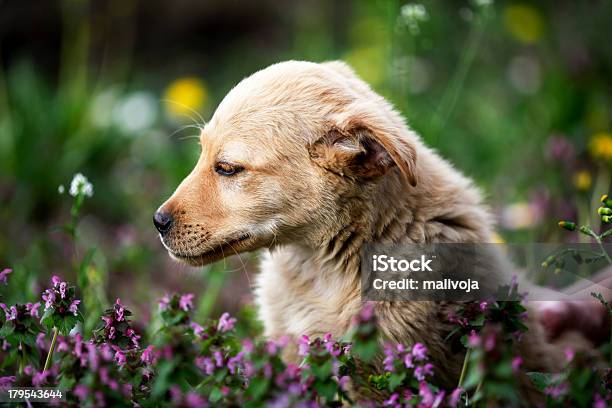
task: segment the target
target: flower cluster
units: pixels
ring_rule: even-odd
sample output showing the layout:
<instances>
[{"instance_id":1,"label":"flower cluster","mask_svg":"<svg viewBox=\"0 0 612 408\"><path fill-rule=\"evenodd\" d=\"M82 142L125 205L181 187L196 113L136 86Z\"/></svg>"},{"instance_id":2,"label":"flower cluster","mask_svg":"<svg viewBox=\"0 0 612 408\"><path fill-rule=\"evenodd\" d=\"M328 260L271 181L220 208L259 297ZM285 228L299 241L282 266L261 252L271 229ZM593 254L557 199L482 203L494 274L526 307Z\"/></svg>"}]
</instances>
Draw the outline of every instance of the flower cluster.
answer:
<instances>
[{"instance_id":1,"label":"flower cluster","mask_svg":"<svg viewBox=\"0 0 612 408\"><path fill-rule=\"evenodd\" d=\"M292 406L311 407L356 404L361 406L420 407L462 406L466 401L489 404L517 405L516 383L523 361L512 353L512 342L519 341L523 328L524 313L515 282L508 287L510 301L467 303L453 313L451 319L457 328L453 336L459 336L467 349L468 374L462 386L448 389L437 385L436 369L423 342L408 345L386 342L381 349L381 336L377 329L375 304L367 302L354 319L354 326L344 339L336 339L329 333L321 337L303 336L296 340L287 337L265 340L240 339L236 333L244 330L239 320L224 312L217 321L199 322L192 321L195 298L192 294L164 296L160 302L156 319L152 324L157 328L149 337L135 333L130 320L132 313L118 300L100 316L100 325L88 339L79 325L75 331L60 320L75 317L68 307L74 301L75 289L54 277L51 288L45 290L45 301L51 301L45 311L55 328L65 328L49 337L38 323L40 303L9 306L1 305L0 322L0 359L6 362L0 369L0 386L55 387L72 390L68 395L68 404L84 406L180 406L185 407L228 406ZM584 405L573 391L579 383L595 391L585 400L593 406L602 407L610 402L611 370L600 375L589 356L578 355L567 349L567 369L560 374L530 373L531 380L550 401L549 406ZM292 364L281 357L289 352L297 356Z\"/></svg>"},{"instance_id":2,"label":"flower cluster","mask_svg":"<svg viewBox=\"0 0 612 408\"><path fill-rule=\"evenodd\" d=\"M44 302L44 313L42 317L41 322L49 328L56 327L62 334L68 334L76 324L83 319L78 307L81 301L76 298L76 288L73 286L69 286L67 282L63 281L57 276L53 276L51 280L53 285L42 293L42 299Z\"/></svg>"}]
</instances>

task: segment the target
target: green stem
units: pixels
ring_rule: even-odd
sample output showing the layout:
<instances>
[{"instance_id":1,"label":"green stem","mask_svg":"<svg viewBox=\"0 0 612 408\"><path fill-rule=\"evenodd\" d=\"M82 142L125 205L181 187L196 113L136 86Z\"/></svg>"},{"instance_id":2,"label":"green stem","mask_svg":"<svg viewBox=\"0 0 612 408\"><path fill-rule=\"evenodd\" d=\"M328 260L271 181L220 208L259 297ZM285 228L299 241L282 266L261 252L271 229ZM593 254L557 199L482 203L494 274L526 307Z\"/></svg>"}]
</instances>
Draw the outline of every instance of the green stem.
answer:
<instances>
[{"instance_id":1,"label":"green stem","mask_svg":"<svg viewBox=\"0 0 612 408\"><path fill-rule=\"evenodd\" d=\"M25 367L26 359L25 346L22 342L21 347L21 359L20 363L19 370L20 375L22 375Z\"/></svg>"},{"instance_id":2,"label":"green stem","mask_svg":"<svg viewBox=\"0 0 612 408\"><path fill-rule=\"evenodd\" d=\"M43 372L47 371L51 365L52 355L54 351L57 340L58 332L58 330L55 326L53 329L53 336L49 351L46 358L45 364L43 370Z\"/></svg>"},{"instance_id":3,"label":"green stem","mask_svg":"<svg viewBox=\"0 0 612 408\"><path fill-rule=\"evenodd\" d=\"M467 368L471 354L471 350L469 347L466 352L461 372L457 388L462 388L465 377L467 370Z\"/></svg>"},{"instance_id":4,"label":"green stem","mask_svg":"<svg viewBox=\"0 0 612 408\"><path fill-rule=\"evenodd\" d=\"M595 239L599 246L602 252L602 254L605 258L609 264L612 264L612 260L605 249L602 242L601 238L598 236L596 236Z\"/></svg>"}]
</instances>

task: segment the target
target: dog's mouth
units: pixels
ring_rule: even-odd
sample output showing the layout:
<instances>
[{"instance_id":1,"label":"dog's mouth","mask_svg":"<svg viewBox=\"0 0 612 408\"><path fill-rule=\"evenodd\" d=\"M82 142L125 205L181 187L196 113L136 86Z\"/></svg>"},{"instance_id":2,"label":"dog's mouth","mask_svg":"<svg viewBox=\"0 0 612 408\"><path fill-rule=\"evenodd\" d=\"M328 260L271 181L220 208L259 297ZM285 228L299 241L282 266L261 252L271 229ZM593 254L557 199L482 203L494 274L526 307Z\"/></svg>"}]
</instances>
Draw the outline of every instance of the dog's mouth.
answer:
<instances>
[{"instance_id":1,"label":"dog's mouth","mask_svg":"<svg viewBox=\"0 0 612 408\"><path fill-rule=\"evenodd\" d=\"M195 255L189 255L175 251L166 246L170 255L176 259L194 266L201 266L215 262L229 256L255 249L253 244L258 240L255 237L249 234L243 234L236 238L224 242L214 246L214 248Z\"/></svg>"}]
</instances>

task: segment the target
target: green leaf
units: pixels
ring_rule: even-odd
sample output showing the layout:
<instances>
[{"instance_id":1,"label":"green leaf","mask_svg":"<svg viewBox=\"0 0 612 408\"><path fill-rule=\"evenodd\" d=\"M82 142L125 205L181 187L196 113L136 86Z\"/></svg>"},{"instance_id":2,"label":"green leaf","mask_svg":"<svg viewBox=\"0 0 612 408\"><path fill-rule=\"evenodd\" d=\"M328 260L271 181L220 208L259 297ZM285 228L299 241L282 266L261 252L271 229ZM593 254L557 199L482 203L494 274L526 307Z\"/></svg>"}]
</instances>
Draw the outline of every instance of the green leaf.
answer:
<instances>
[{"instance_id":1,"label":"green leaf","mask_svg":"<svg viewBox=\"0 0 612 408\"><path fill-rule=\"evenodd\" d=\"M534 385L538 390L542 391L548 386L552 383L552 374L548 373L536 372L528 372L527 375Z\"/></svg>"}]
</instances>

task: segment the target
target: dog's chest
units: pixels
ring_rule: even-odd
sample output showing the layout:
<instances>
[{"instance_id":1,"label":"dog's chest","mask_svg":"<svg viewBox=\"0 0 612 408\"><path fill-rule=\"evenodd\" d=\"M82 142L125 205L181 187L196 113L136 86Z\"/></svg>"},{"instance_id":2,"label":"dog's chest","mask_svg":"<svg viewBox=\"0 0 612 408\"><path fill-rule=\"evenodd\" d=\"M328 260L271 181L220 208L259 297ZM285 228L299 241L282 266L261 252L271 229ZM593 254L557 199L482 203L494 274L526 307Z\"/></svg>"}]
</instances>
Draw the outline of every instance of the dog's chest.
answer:
<instances>
[{"instance_id":1,"label":"dog's chest","mask_svg":"<svg viewBox=\"0 0 612 408\"><path fill-rule=\"evenodd\" d=\"M331 275L322 270L320 266L290 250L282 250L263 256L255 290L255 295L260 319L264 325L265 335L273 338L287 335L298 337L305 334L311 336L321 336L328 332L337 337L345 334L349 327L353 316L359 311L360 305L359 287L343 278L323 278Z\"/></svg>"}]
</instances>

